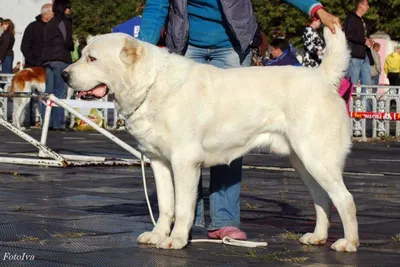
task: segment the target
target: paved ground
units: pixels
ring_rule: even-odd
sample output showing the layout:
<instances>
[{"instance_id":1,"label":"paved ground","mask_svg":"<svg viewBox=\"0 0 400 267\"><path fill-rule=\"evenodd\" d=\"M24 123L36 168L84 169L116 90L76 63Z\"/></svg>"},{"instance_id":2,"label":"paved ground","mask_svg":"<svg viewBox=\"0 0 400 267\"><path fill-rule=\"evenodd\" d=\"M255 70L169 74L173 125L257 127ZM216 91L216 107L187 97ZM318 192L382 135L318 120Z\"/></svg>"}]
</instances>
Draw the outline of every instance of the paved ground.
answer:
<instances>
[{"instance_id":1,"label":"paved ground","mask_svg":"<svg viewBox=\"0 0 400 267\"><path fill-rule=\"evenodd\" d=\"M309 193L295 173L290 170L287 159L267 154L255 153L246 156L241 202L243 227L251 240L266 241L270 244L267 248L250 249L214 244L192 244L180 251L167 251L139 245L134 241L140 233L152 228L144 197L140 169L136 167L91 167L53 168L0 164L0 266L144 266L158 267L193 266L366 266L399 266L400 255L400 233L400 143L396 142L381 143L355 143L345 169L345 181L357 204L361 246L357 253L340 253L329 250L329 246L338 238L342 237L342 228L338 215L334 212L328 244L320 247L304 246L294 240L299 234L312 231L315 223L314 209ZM121 149L96 133L70 132L66 133L49 132L50 147L64 153L92 154L129 156ZM0 152L35 152L34 148L0 126L0 136L3 141L0 145ZM148 170L148 181L153 209L157 211L152 172ZM5 260L24 253L28 255L34 255L34 260L17 261ZM192 238L204 238L206 232L202 229L194 229ZM119 137L132 143L131 139L126 133L118 133ZM208 171L204 170L205 185L208 181ZM38 138L40 132L32 130L32 135Z\"/></svg>"}]
</instances>

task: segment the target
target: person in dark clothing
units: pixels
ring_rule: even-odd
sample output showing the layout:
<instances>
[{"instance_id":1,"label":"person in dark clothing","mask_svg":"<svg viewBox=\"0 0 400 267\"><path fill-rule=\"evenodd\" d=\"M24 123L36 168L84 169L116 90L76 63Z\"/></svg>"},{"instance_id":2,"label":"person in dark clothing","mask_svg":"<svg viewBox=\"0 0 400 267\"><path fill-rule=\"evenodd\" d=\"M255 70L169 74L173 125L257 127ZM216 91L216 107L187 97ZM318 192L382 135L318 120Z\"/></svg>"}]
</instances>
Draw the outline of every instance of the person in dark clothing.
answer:
<instances>
[{"instance_id":1,"label":"person in dark clothing","mask_svg":"<svg viewBox=\"0 0 400 267\"><path fill-rule=\"evenodd\" d=\"M0 18L0 37L2 35L4 31L2 27L2 24L4 20L1 16Z\"/></svg>"},{"instance_id":2,"label":"person in dark clothing","mask_svg":"<svg viewBox=\"0 0 400 267\"><path fill-rule=\"evenodd\" d=\"M2 73L11 74L13 73L13 65L14 55L13 48L15 41L15 28L14 23L9 19L5 19L2 24L2 27L4 31L0 38L0 62L2 65Z\"/></svg>"},{"instance_id":3,"label":"person in dark clothing","mask_svg":"<svg viewBox=\"0 0 400 267\"><path fill-rule=\"evenodd\" d=\"M42 59L43 65L46 69L46 93L51 93L61 99L65 99L66 95L67 87L61 76L61 72L72 63L72 58L71 53L74 49L74 45L72 35L72 22L69 16L71 11L71 4L69 0L55 0L53 6L54 17L44 26L44 35L42 51ZM64 112L62 108L55 108L52 110L51 119L49 125L50 129L55 130L64 130ZM42 118L44 114L44 107L42 110Z\"/></svg>"},{"instance_id":4,"label":"person in dark clothing","mask_svg":"<svg viewBox=\"0 0 400 267\"><path fill-rule=\"evenodd\" d=\"M52 4L46 4L41 7L41 14L35 17L35 21L31 22L26 28L24 32L21 44L21 51L24 57L25 61L24 67L27 68L33 67L42 66L43 63L41 59L42 53L44 27L51 18L53 17ZM40 101L36 99L31 99L31 108L33 117L29 123L38 127L40 126L40 117L41 117L39 108L40 106Z\"/></svg>"},{"instance_id":5,"label":"person in dark clothing","mask_svg":"<svg viewBox=\"0 0 400 267\"><path fill-rule=\"evenodd\" d=\"M355 0L355 11L349 13L346 18L344 25L344 29L351 53L350 63L347 75L353 84L358 84L359 81L361 85L371 85L371 62L367 52L374 43L372 39L368 38L367 28L363 16L369 11L369 5L367 0ZM361 91L362 93L366 93L366 89L364 86ZM372 109L371 105L368 105L367 110L371 110ZM361 97L362 103L364 98L364 94Z\"/></svg>"},{"instance_id":6,"label":"person in dark clothing","mask_svg":"<svg viewBox=\"0 0 400 267\"><path fill-rule=\"evenodd\" d=\"M290 52L290 46L289 42L285 39L278 38L271 41L270 45L271 49L271 56L272 60L270 60L266 61L264 65L267 66L284 66L288 65L293 66L301 66L301 63L300 63L292 52Z\"/></svg>"},{"instance_id":7,"label":"person in dark clothing","mask_svg":"<svg viewBox=\"0 0 400 267\"><path fill-rule=\"evenodd\" d=\"M25 59L25 67L27 68L29 67L42 66L43 62L41 61L43 41L44 28L47 23L53 16L52 8L52 4L46 4L42 6L40 15L36 16L35 21L31 22L27 27L24 32L22 41L21 46L21 51Z\"/></svg>"}]
</instances>

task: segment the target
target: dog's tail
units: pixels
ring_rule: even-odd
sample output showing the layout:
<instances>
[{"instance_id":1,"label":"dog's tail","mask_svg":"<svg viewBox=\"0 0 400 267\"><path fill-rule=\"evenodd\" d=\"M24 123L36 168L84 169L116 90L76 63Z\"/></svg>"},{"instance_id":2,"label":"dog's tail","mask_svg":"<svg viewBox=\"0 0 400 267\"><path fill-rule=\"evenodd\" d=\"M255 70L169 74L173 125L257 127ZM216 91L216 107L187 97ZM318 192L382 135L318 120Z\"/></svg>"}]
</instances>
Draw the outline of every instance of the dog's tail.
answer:
<instances>
[{"instance_id":1,"label":"dog's tail","mask_svg":"<svg viewBox=\"0 0 400 267\"><path fill-rule=\"evenodd\" d=\"M339 26L335 24L335 35L330 31L328 27L324 27L324 35L326 43L326 52L322 62L321 67L327 83L334 86L338 89L340 82L345 75L347 71L349 65L350 57L350 52L348 48L345 34Z\"/></svg>"}]
</instances>

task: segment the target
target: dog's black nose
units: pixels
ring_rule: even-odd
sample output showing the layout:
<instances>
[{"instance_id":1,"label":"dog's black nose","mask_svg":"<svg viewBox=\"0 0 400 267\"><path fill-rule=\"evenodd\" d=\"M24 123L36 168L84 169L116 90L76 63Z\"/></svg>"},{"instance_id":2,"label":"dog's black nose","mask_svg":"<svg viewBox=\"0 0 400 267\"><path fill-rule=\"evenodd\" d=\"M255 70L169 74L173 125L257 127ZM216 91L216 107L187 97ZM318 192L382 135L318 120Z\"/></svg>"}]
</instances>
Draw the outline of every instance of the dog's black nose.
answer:
<instances>
[{"instance_id":1,"label":"dog's black nose","mask_svg":"<svg viewBox=\"0 0 400 267\"><path fill-rule=\"evenodd\" d=\"M62 79L68 84L70 77L69 72L65 71L64 70L61 74Z\"/></svg>"}]
</instances>

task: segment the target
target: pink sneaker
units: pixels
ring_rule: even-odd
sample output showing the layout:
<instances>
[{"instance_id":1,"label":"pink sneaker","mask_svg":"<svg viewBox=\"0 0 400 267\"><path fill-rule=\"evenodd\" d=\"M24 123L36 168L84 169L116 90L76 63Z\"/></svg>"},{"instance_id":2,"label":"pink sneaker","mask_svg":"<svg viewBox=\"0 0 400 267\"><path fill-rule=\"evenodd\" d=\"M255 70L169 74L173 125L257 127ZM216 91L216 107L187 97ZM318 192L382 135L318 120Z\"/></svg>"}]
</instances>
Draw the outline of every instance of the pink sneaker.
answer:
<instances>
[{"instance_id":1,"label":"pink sneaker","mask_svg":"<svg viewBox=\"0 0 400 267\"><path fill-rule=\"evenodd\" d=\"M234 239L241 240L245 240L248 238L247 237L246 233L242 231L238 228L233 226L227 226L225 227L224 227L214 231L208 231L208 237L212 239L222 239L227 236Z\"/></svg>"}]
</instances>

